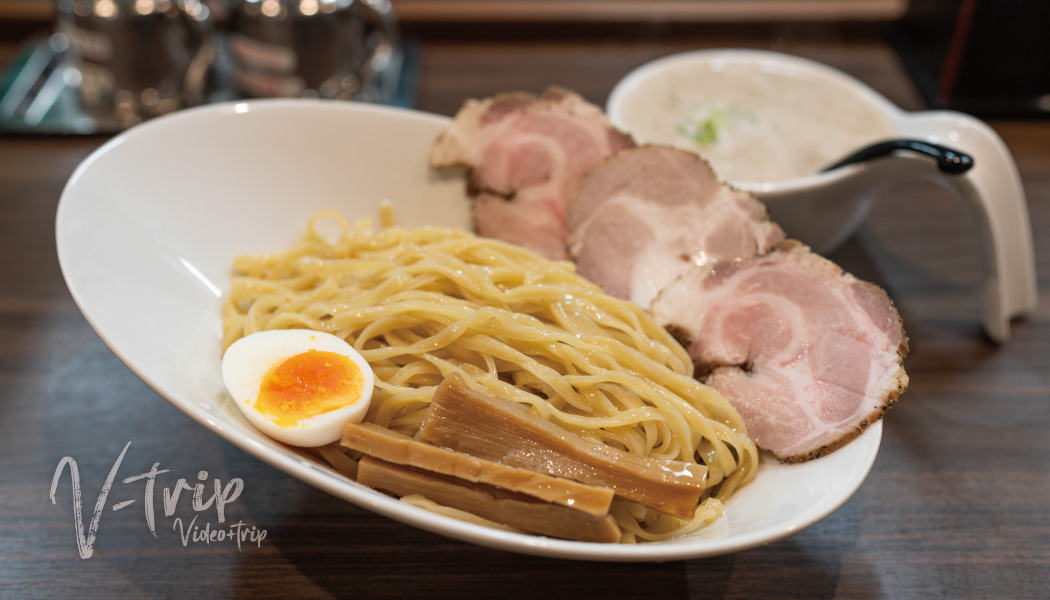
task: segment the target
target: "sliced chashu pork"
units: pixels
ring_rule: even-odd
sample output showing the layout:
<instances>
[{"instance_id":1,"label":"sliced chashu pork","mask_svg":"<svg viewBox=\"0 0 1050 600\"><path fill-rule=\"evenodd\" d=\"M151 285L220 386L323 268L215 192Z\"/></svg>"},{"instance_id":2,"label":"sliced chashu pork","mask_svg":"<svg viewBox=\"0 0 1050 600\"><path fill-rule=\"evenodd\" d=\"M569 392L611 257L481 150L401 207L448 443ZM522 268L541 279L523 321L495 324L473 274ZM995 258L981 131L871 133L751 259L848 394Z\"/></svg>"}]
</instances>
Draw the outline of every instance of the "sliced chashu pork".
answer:
<instances>
[{"instance_id":1,"label":"sliced chashu pork","mask_svg":"<svg viewBox=\"0 0 1050 600\"><path fill-rule=\"evenodd\" d=\"M784 237L783 231L769 219L765 206L751 194L733 189L719 181L709 165L695 154L671 147L654 145L622 150L589 170L581 180L567 207L570 253L581 275L600 285L610 294L647 308L660 291L692 266L734 257L763 253Z\"/></svg>"},{"instance_id":2,"label":"sliced chashu pork","mask_svg":"<svg viewBox=\"0 0 1050 600\"><path fill-rule=\"evenodd\" d=\"M794 240L778 243L770 254L694 268L663 290L652 304L652 315L684 341L696 364L699 377L724 395L740 414L756 444L789 463L818 457L846 444L879 418L898 398L909 383L901 361L907 352L907 342L899 315L884 291L874 285L860 281Z\"/></svg>"},{"instance_id":3,"label":"sliced chashu pork","mask_svg":"<svg viewBox=\"0 0 1050 600\"><path fill-rule=\"evenodd\" d=\"M482 100L469 100L458 113L453 123L439 138L431 150L430 161L432 167L462 166L470 169L468 187L474 199L473 214L476 228L481 235L526 247L550 259L567 259L566 245L565 206L569 195L584 172L613 152L635 145L630 137L613 127L600 109L573 93L559 88L551 88L541 96L519 93L509 93Z\"/></svg>"}]
</instances>

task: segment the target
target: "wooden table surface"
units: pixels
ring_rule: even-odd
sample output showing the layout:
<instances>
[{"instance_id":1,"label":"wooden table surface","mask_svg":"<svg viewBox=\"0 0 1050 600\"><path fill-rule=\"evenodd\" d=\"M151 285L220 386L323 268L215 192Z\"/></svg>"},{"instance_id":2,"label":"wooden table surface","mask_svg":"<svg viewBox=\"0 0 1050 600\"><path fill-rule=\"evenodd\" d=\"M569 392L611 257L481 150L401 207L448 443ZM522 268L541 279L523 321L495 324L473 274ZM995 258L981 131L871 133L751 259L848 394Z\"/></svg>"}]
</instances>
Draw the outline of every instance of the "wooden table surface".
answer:
<instances>
[{"instance_id":1,"label":"wooden table surface","mask_svg":"<svg viewBox=\"0 0 1050 600\"><path fill-rule=\"evenodd\" d=\"M340 501L262 463L185 416L134 376L103 344L79 312L64 285L55 254L54 217L61 189L76 165L105 140L98 138L0 137L0 598L223 598L429 597L980 598L1050 598L1050 121L991 122L1014 154L1028 195L1041 291L1037 312L1014 325L1010 343L997 347L982 335L979 324L979 267L972 228L958 200L931 184L908 184L882 196L858 233L831 257L850 272L883 286L899 306L911 340L910 389L886 418L880 454L864 485L844 506L822 521L783 540L729 556L658 564L604 564L535 558L477 547L414 529ZM603 39L436 40L424 43L417 107L450 115L465 98L514 89L538 90L553 83L572 88L601 105L617 79L645 61L673 52L705 46L746 46L783 50L820 60L850 72L908 110L923 106L893 51L877 39L857 39L796 27L772 36ZM207 470L212 478L244 480L244 494L226 509L235 518L267 532L263 541L241 547L182 543L170 517L157 515L157 537L150 534L141 508L103 514L90 559L78 556L69 472L62 476L54 505L49 499L52 476L64 456L76 459L83 490L85 530L104 479L129 440L121 474L146 472L156 462L170 471L159 487Z\"/></svg>"}]
</instances>

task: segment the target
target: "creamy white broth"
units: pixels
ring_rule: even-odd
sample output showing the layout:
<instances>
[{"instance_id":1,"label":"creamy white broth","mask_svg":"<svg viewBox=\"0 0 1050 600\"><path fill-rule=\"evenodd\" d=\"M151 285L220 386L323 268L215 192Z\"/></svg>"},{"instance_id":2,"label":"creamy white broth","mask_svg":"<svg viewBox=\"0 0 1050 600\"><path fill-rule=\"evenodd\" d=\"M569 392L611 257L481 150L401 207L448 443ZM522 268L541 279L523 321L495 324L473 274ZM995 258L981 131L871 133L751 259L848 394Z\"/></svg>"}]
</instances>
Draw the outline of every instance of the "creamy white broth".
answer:
<instances>
[{"instance_id":1,"label":"creamy white broth","mask_svg":"<svg viewBox=\"0 0 1050 600\"><path fill-rule=\"evenodd\" d=\"M666 144L696 152L708 160L721 179L740 182L775 182L811 175L865 144L893 137L893 125L880 110L860 99L852 91L818 77L765 70L756 62L718 62L705 65L683 65L654 75L640 88L623 99L622 119L637 142Z\"/></svg>"}]
</instances>

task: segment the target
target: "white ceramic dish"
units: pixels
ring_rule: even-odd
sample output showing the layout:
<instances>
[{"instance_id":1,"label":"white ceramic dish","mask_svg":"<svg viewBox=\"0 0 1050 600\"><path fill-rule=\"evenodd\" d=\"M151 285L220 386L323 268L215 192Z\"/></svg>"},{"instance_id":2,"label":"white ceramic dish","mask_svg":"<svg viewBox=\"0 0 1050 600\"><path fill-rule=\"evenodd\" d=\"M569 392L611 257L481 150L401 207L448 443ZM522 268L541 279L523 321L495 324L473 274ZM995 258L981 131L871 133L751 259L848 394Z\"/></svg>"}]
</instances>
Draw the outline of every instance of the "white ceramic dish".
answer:
<instances>
[{"instance_id":1,"label":"white ceramic dish","mask_svg":"<svg viewBox=\"0 0 1050 600\"><path fill-rule=\"evenodd\" d=\"M873 196L893 186L919 179L933 180L956 194L973 217L984 274L981 289L984 327L989 336L1000 343L1009 338L1009 319L1034 311L1037 301L1035 267L1030 225L1023 187L1011 154L997 134L985 123L968 115L951 111L904 112L864 83L826 65L782 53L735 49L699 50L668 56L643 65L620 80L610 95L606 109L612 123L634 135L645 116L639 107L666 105L664 86L652 83L674 74L685 85L705 72L747 66L751 77L766 73L779 78L789 77L830 87L888 119L897 138L910 138L947 146L973 156L974 167L962 175L944 175L929 157L904 152L823 173L772 183L731 181L735 187L755 193L765 201L773 218L793 237L824 253L835 249L856 229L870 210ZM823 108L834 112L835 105Z\"/></svg>"},{"instance_id":2,"label":"white ceramic dish","mask_svg":"<svg viewBox=\"0 0 1050 600\"><path fill-rule=\"evenodd\" d=\"M877 454L882 430L880 422L843 449L816 461L788 467L764 456L758 477L730 500L723 518L707 529L671 542L633 545L608 545L574 542L497 531L434 515L359 485L260 434L239 413L224 389L220 369L220 305L235 254L283 249L302 232L310 215L329 207L353 217L375 218L380 199L394 201L402 225L469 226L468 206L461 177L436 175L427 169L428 148L448 119L416 112L354 104L307 101L266 101L222 105L186 111L143 124L110 141L84 161L69 180L61 198L56 226L59 260L72 295L101 338L138 376L182 411L235 445L295 477L376 513L454 538L504 550L562 558L616 561L661 561L717 555L758 546L789 535L822 519L844 503L863 482Z\"/></svg>"}]
</instances>

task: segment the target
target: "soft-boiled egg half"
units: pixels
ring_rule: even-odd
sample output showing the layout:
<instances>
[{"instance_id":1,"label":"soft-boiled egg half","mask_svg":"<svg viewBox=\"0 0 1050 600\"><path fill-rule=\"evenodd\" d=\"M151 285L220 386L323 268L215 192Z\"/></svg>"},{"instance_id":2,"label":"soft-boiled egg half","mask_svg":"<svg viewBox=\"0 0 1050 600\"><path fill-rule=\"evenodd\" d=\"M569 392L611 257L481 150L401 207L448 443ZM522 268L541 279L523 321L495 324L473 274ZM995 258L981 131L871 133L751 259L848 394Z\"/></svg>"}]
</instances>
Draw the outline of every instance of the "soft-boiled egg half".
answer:
<instances>
[{"instance_id":1,"label":"soft-boiled egg half","mask_svg":"<svg viewBox=\"0 0 1050 600\"><path fill-rule=\"evenodd\" d=\"M303 447L322 446L339 440L345 423L362 421L370 403L374 384L374 374L364 358L345 341L335 335L309 330L274 330L253 333L233 343L223 355L222 373L225 384L235 403L254 426L270 437L286 444Z\"/></svg>"}]
</instances>

